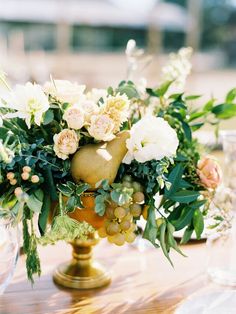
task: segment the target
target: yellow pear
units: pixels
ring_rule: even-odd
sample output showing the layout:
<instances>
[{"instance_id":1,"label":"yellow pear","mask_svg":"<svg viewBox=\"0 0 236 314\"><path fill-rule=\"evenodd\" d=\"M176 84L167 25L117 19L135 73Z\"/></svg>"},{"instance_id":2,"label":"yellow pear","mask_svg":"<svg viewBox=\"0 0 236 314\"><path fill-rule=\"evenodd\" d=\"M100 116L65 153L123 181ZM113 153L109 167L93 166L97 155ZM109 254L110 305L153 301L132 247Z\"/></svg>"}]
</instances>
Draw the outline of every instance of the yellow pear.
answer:
<instances>
[{"instance_id":1,"label":"yellow pear","mask_svg":"<svg viewBox=\"0 0 236 314\"><path fill-rule=\"evenodd\" d=\"M123 131L116 135L116 138L109 142L104 142L96 144L90 144L86 145L79 149L74 156L72 160L71 169L71 173L73 178L75 182L83 181L91 185L91 190L97 189L95 188L96 183L102 180L106 179L109 181L109 185L113 183L116 177L118 170L123 159L127 152L126 141L130 136L128 131Z\"/></svg>"}]
</instances>

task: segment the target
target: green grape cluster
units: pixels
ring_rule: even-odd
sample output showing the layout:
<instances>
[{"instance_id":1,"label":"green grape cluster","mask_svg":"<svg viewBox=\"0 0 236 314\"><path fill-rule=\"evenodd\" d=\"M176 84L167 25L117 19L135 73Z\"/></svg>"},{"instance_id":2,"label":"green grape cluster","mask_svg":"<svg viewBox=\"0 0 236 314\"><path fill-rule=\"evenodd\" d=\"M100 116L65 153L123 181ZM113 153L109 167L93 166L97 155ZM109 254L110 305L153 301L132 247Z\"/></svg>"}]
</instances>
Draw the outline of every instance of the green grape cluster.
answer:
<instances>
[{"instance_id":1,"label":"green grape cluster","mask_svg":"<svg viewBox=\"0 0 236 314\"><path fill-rule=\"evenodd\" d=\"M98 233L101 238L107 238L109 242L117 245L121 246L125 244L125 242L130 243L134 241L136 237L135 232L136 228L136 224L134 222L134 218L139 218L142 212L142 206L144 203L145 197L143 193L143 189L140 183L132 180L132 176L127 175L123 178L122 187L132 188L133 190L132 198L129 203L119 206L118 204L111 200L108 202L105 213L106 219L103 227L98 230Z\"/></svg>"}]
</instances>

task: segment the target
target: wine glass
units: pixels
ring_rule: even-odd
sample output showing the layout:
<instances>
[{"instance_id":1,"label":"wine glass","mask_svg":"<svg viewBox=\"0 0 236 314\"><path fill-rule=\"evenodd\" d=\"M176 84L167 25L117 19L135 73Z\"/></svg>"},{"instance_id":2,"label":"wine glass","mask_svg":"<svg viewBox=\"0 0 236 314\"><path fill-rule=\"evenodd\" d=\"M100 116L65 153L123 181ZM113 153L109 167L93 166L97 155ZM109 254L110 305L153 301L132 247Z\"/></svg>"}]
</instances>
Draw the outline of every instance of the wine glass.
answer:
<instances>
[{"instance_id":1,"label":"wine glass","mask_svg":"<svg viewBox=\"0 0 236 314\"><path fill-rule=\"evenodd\" d=\"M19 242L18 227L14 226L14 222L13 218L4 218L0 217L0 295L3 293L10 282L14 272L18 256L19 246Z\"/></svg>"}]
</instances>

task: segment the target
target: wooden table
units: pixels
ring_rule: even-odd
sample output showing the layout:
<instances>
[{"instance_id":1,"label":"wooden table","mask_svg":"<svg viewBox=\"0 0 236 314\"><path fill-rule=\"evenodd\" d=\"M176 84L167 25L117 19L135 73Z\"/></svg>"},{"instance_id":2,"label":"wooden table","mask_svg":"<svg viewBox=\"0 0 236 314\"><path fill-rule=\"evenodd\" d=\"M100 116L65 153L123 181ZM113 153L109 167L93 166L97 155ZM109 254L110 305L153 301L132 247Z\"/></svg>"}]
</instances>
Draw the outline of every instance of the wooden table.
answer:
<instances>
[{"instance_id":1,"label":"wooden table","mask_svg":"<svg viewBox=\"0 0 236 314\"><path fill-rule=\"evenodd\" d=\"M147 313L173 313L178 304L193 293L203 293L212 289L220 289L209 282L205 273L207 253L205 243L194 243L181 247L188 257L186 258L176 253L171 254L176 268L173 269L160 251L150 247L142 251L135 246L128 245L121 247L112 246L103 239L95 249L95 257L100 260L111 270L113 279L111 285L102 289L86 291L80 291L65 289L56 286L52 280L52 272L57 265L70 257L70 246L63 243L39 249L42 262L42 277L37 279L33 288L27 281L24 264L24 256L20 257L13 280L4 295L0 297L0 314L7 314L84 314L94 314Z\"/></svg>"}]
</instances>

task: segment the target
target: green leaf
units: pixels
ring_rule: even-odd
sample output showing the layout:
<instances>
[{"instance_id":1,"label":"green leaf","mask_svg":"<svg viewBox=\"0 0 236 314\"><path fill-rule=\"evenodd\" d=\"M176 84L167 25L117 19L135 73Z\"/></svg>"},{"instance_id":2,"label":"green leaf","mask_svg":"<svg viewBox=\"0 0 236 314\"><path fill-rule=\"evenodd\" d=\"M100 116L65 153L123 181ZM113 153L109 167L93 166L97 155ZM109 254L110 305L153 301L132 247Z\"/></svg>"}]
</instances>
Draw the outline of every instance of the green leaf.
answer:
<instances>
[{"instance_id":1,"label":"green leaf","mask_svg":"<svg viewBox=\"0 0 236 314\"><path fill-rule=\"evenodd\" d=\"M193 224L195 232L198 240L199 239L201 238L201 235L204 229L204 221L202 213L199 209L195 209L197 210L194 212L193 220Z\"/></svg>"},{"instance_id":2,"label":"green leaf","mask_svg":"<svg viewBox=\"0 0 236 314\"><path fill-rule=\"evenodd\" d=\"M150 88L147 88L146 91L149 95L155 97L159 97L159 96L158 92Z\"/></svg>"},{"instance_id":3,"label":"green leaf","mask_svg":"<svg viewBox=\"0 0 236 314\"><path fill-rule=\"evenodd\" d=\"M43 192L41 189L39 189L35 191L30 195L29 196L26 202L27 205L29 209L36 213L40 213L42 208L43 202L44 193Z\"/></svg>"},{"instance_id":4,"label":"green leaf","mask_svg":"<svg viewBox=\"0 0 236 314\"><path fill-rule=\"evenodd\" d=\"M169 261L173 268L173 264L169 256L169 253L167 248L166 237L166 228L167 226L165 221L161 224L160 229L160 245L164 254Z\"/></svg>"},{"instance_id":5,"label":"green leaf","mask_svg":"<svg viewBox=\"0 0 236 314\"><path fill-rule=\"evenodd\" d=\"M185 180L183 179L181 179L179 183L179 188L189 188L194 187L192 185Z\"/></svg>"},{"instance_id":6,"label":"green leaf","mask_svg":"<svg viewBox=\"0 0 236 314\"><path fill-rule=\"evenodd\" d=\"M191 142L192 138L192 134L190 126L186 123L187 122L182 121L182 125L186 139L190 142Z\"/></svg>"},{"instance_id":7,"label":"green leaf","mask_svg":"<svg viewBox=\"0 0 236 314\"><path fill-rule=\"evenodd\" d=\"M188 95L190 96L186 96L185 99L186 100L193 100L198 99L203 96L201 95Z\"/></svg>"},{"instance_id":8,"label":"green leaf","mask_svg":"<svg viewBox=\"0 0 236 314\"><path fill-rule=\"evenodd\" d=\"M77 206L77 201L76 196L70 196L67 201L65 208L67 212L73 212Z\"/></svg>"},{"instance_id":9,"label":"green leaf","mask_svg":"<svg viewBox=\"0 0 236 314\"><path fill-rule=\"evenodd\" d=\"M112 191L111 194L111 199L120 206L121 206L129 202L130 200L133 189L125 188L123 189L117 189Z\"/></svg>"},{"instance_id":10,"label":"green leaf","mask_svg":"<svg viewBox=\"0 0 236 314\"><path fill-rule=\"evenodd\" d=\"M51 167L45 167L44 172L44 176L46 188L51 197L52 201L56 201L58 200L58 196L54 180L52 173L52 171Z\"/></svg>"},{"instance_id":11,"label":"green leaf","mask_svg":"<svg viewBox=\"0 0 236 314\"><path fill-rule=\"evenodd\" d=\"M201 112L195 112L191 114L188 120L190 122L194 120L199 119L199 118L204 116L205 115L207 114L203 111Z\"/></svg>"},{"instance_id":12,"label":"green leaf","mask_svg":"<svg viewBox=\"0 0 236 314\"><path fill-rule=\"evenodd\" d=\"M190 223L193 217L194 213L196 209L191 207L186 206L183 210L182 210L180 218L176 221L172 221L172 223L174 226L176 231L183 229L186 226Z\"/></svg>"},{"instance_id":13,"label":"green leaf","mask_svg":"<svg viewBox=\"0 0 236 314\"><path fill-rule=\"evenodd\" d=\"M169 175L168 178L168 180L171 184L171 186L169 190L167 189L165 189L164 195L168 197L176 192L179 188L179 183L182 177L183 173L184 170L182 165L180 164L182 163L178 163L172 170Z\"/></svg>"},{"instance_id":14,"label":"green leaf","mask_svg":"<svg viewBox=\"0 0 236 314\"><path fill-rule=\"evenodd\" d=\"M203 111L207 112L211 111L215 102L215 99L214 98L210 99L205 105L204 104Z\"/></svg>"},{"instance_id":15,"label":"green leaf","mask_svg":"<svg viewBox=\"0 0 236 314\"><path fill-rule=\"evenodd\" d=\"M86 183L82 183L76 187L76 194L79 195L80 195L90 188L90 185Z\"/></svg>"},{"instance_id":16,"label":"green leaf","mask_svg":"<svg viewBox=\"0 0 236 314\"><path fill-rule=\"evenodd\" d=\"M52 110L49 110L45 113L43 121L43 125L46 125L50 123L54 120L54 114Z\"/></svg>"},{"instance_id":17,"label":"green leaf","mask_svg":"<svg viewBox=\"0 0 236 314\"><path fill-rule=\"evenodd\" d=\"M156 241L158 229L156 222L155 210L153 206L150 205L148 209L148 217L147 221L143 235L143 238L149 240L155 247L159 247L158 246L156 243Z\"/></svg>"},{"instance_id":18,"label":"green leaf","mask_svg":"<svg viewBox=\"0 0 236 314\"><path fill-rule=\"evenodd\" d=\"M96 189L97 188L101 187L104 188L102 189L106 191L110 190L109 181L108 179L104 179L99 181L95 184Z\"/></svg>"},{"instance_id":19,"label":"green leaf","mask_svg":"<svg viewBox=\"0 0 236 314\"><path fill-rule=\"evenodd\" d=\"M58 185L57 187L60 192L64 195L68 197L70 197L73 193L74 191L66 184L58 184Z\"/></svg>"},{"instance_id":20,"label":"green leaf","mask_svg":"<svg viewBox=\"0 0 236 314\"><path fill-rule=\"evenodd\" d=\"M185 206L185 204L182 204L180 205L173 209L173 210L168 217L168 221L172 222L173 221L177 220L181 215L181 213L183 209Z\"/></svg>"},{"instance_id":21,"label":"green leaf","mask_svg":"<svg viewBox=\"0 0 236 314\"><path fill-rule=\"evenodd\" d=\"M226 97L226 103L231 103L235 100L236 96L236 88L231 89L227 94Z\"/></svg>"},{"instance_id":22,"label":"green leaf","mask_svg":"<svg viewBox=\"0 0 236 314\"><path fill-rule=\"evenodd\" d=\"M169 198L177 202L187 204L192 202L196 200L199 196L200 195L198 191L183 190L178 192L177 192L172 195L169 196Z\"/></svg>"},{"instance_id":23,"label":"green leaf","mask_svg":"<svg viewBox=\"0 0 236 314\"><path fill-rule=\"evenodd\" d=\"M184 256L184 254L180 249L177 244L176 240L174 238L173 234L175 230L174 226L170 223L168 221L167 226L167 239L169 246L173 248L176 251L183 256L187 257L186 256L185 254Z\"/></svg>"},{"instance_id":24,"label":"green leaf","mask_svg":"<svg viewBox=\"0 0 236 314\"><path fill-rule=\"evenodd\" d=\"M117 88L117 93L120 93L122 96L122 94L126 94L129 99L135 98L139 98L139 94L134 84L125 83L121 85Z\"/></svg>"},{"instance_id":25,"label":"green leaf","mask_svg":"<svg viewBox=\"0 0 236 314\"><path fill-rule=\"evenodd\" d=\"M189 226L185 229L184 234L182 238L180 243L182 244L186 244L191 238L192 234L194 230L191 225Z\"/></svg>"},{"instance_id":26,"label":"green leaf","mask_svg":"<svg viewBox=\"0 0 236 314\"><path fill-rule=\"evenodd\" d=\"M106 207L106 203L105 203L108 198L108 195L97 195L95 199L95 211L99 216L103 216L105 213Z\"/></svg>"},{"instance_id":27,"label":"green leaf","mask_svg":"<svg viewBox=\"0 0 236 314\"><path fill-rule=\"evenodd\" d=\"M228 119L232 117L236 116L236 104L228 103L224 103L226 104L221 104L217 105L212 108L212 113L215 114L216 117L222 119Z\"/></svg>"},{"instance_id":28,"label":"green leaf","mask_svg":"<svg viewBox=\"0 0 236 314\"><path fill-rule=\"evenodd\" d=\"M162 84L156 91L159 95L160 96L164 96L165 92L166 93L170 86L173 82L173 80L169 81L167 81Z\"/></svg>"},{"instance_id":29,"label":"green leaf","mask_svg":"<svg viewBox=\"0 0 236 314\"><path fill-rule=\"evenodd\" d=\"M199 129L203 126L204 126L204 123L194 123L196 124L192 124L191 127L191 128L193 132Z\"/></svg>"},{"instance_id":30,"label":"green leaf","mask_svg":"<svg viewBox=\"0 0 236 314\"><path fill-rule=\"evenodd\" d=\"M38 222L39 228L41 235L45 235L44 234L46 230L48 218L50 212L51 206L50 194L44 193L43 206L42 204L41 213L39 214L39 218Z\"/></svg>"}]
</instances>

